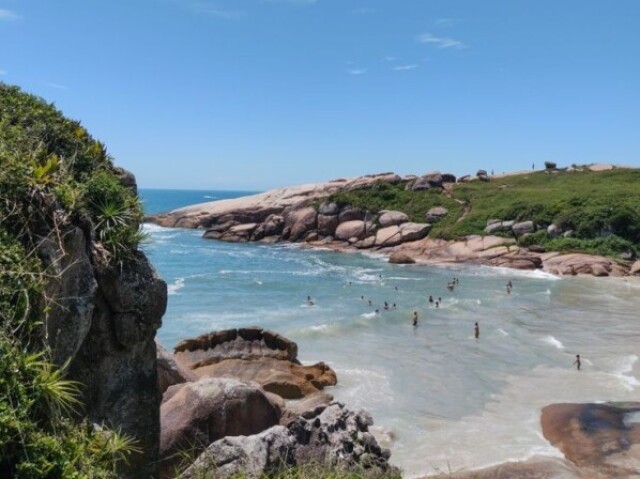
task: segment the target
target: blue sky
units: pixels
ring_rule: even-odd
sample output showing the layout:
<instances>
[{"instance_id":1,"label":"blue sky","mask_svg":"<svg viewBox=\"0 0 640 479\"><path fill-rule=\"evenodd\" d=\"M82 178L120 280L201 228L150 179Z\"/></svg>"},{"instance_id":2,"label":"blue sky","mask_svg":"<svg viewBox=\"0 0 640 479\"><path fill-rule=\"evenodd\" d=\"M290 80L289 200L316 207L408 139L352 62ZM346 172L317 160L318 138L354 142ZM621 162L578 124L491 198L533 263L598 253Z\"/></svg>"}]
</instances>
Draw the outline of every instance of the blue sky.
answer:
<instances>
[{"instance_id":1,"label":"blue sky","mask_svg":"<svg viewBox=\"0 0 640 479\"><path fill-rule=\"evenodd\" d=\"M142 187L260 189L386 171L417 174L437 170L463 174L482 168L498 172L525 169L552 159L560 164L610 162L640 167L640 0L175 0L0 0L0 78L55 103L64 113L83 122L94 136L105 142L116 163L135 172Z\"/></svg>"}]
</instances>

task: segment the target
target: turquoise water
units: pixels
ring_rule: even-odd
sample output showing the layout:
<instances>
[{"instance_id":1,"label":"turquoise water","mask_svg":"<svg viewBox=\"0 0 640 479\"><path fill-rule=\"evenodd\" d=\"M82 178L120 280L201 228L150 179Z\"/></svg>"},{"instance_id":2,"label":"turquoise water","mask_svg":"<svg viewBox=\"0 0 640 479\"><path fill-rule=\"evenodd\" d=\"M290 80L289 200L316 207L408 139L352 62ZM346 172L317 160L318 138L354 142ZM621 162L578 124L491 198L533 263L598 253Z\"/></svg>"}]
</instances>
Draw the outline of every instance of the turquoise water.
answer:
<instances>
[{"instance_id":1,"label":"turquoise water","mask_svg":"<svg viewBox=\"0 0 640 479\"><path fill-rule=\"evenodd\" d=\"M377 436L392 449L392 459L410 477L433 472L479 467L538 454L558 455L540 435L539 408L556 401L637 400L640 369L637 364L640 323L637 319L639 284L628 280L560 279L543 273L514 271L499 268L410 266L391 265L379 257L298 248L288 245L231 244L201 239L201 231L169 229L146 224L151 240L144 248L169 285L169 305L158 338L170 348L181 339L218 329L254 324L278 331L298 342L302 362L327 361L338 373L339 385L329 391L352 407L365 407L375 416ZM196 202L240 195L226 192L141 192L149 213ZM583 359L583 371L576 372L571 365L578 352ZM455 276L461 283L452 293L445 284ZM429 304L428 295L443 298L439 308ZM480 323L481 337L477 341L472 333L475 320ZM414 311L418 311L419 323L416 329L410 323ZM507 280L515 285L511 294L505 292ZM316 302L312 307L306 304L308 294ZM384 311L384 301L397 306Z\"/></svg>"}]
</instances>

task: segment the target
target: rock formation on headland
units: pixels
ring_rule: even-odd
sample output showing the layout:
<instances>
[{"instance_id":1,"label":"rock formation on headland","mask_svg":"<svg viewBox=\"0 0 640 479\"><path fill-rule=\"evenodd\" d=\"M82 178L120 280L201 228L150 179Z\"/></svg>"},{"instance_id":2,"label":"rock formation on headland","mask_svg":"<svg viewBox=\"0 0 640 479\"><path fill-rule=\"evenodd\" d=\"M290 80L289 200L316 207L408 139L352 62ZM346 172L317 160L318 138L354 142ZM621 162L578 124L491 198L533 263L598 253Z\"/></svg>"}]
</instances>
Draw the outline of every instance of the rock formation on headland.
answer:
<instances>
[{"instance_id":1,"label":"rock formation on headland","mask_svg":"<svg viewBox=\"0 0 640 479\"><path fill-rule=\"evenodd\" d=\"M365 411L351 411L320 389L336 384L336 376L332 369L323 363L310 366L302 366L297 358L297 344L278 334L255 327L214 332L179 342L173 356L160 348L159 376L161 383L166 385L161 410L162 428L160 450L161 478L170 478L177 472L185 470L179 478L186 479L199 477L226 478L243 471L253 477L283 467L319 464L328 467L359 467L385 472L394 471L388 464L389 451L380 447L367 428L374 423ZM193 458L193 464L181 464L180 458L187 451Z\"/></svg>"},{"instance_id":2,"label":"rock formation on headland","mask_svg":"<svg viewBox=\"0 0 640 479\"><path fill-rule=\"evenodd\" d=\"M417 212L424 222L414 222L406 211L393 210L349 204L349 198L357 198L357 193L369 194L374 205L384 200L384 194L375 191L388 191L396 197L395 204L412 201L419 195L439 203L450 202L457 208L455 223L464 222L473 211L474 205L454 197L456 177L450 174L431 173L420 177L411 176L401 177L392 173L383 173L349 180L341 179L323 183L283 188L241 198L199 204L148 217L145 220L164 226L203 229L205 238L234 242L260 241L268 243L286 241L339 249L373 250L385 253L404 253L404 264L412 260L442 262L468 262L521 269L541 269L559 275L623 276L640 272L640 263L633 264L629 261L635 254L631 245L621 261L591 254L560 254L538 246L532 238L540 238L543 232L545 241L560 237L568 242L576 234L566 226L571 220L545 224L532 219L516 221L512 218L487 218L477 234L457 235L457 240L443 239L442 229L434 236L429 233L443 222L452 221L452 213L442 204ZM602 239L612 234L611 226L602 222ZM403 190L415 195L408 199L398 200ZM499 186L500 194L513 186L507 183ZM490 180L485 171L479 171L477 178ZM552 175L558 171L554 166L541 175ZM530 209L537 211L542 207L534 203ZM607 171L597 164L593 171ZM616 226L630 220L616 219Z\"/></svg>"}]
</instances>

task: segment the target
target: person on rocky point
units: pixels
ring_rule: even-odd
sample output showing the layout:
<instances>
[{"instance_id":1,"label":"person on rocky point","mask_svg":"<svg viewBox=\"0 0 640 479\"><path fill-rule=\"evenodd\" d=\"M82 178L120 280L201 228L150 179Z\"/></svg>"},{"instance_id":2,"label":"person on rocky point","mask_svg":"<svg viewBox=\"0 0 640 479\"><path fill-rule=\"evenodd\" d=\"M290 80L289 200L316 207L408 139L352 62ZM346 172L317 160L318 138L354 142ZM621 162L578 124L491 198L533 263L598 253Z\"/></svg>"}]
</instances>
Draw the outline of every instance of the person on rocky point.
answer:
<instances>
[{"instance_id":1,"label":"person on rocky point","mask_svg":"<svg viewBox=\"0 0 640 479\"><path fill-rule=\"evenodd\" d=\"M475 322L475 339L479 339L480 333L479 325L478 322Z\"/></svg>"},{"instance_id":2,"label":"person on rocky point","mask_svg":"<svg viewBox=\"0 0 640 479\"><path fill-rule=\"evenodd\" d=\"M417 327L418 323L418 312L414 310L412 323L414 327Z\"/></svg>"},{"instance_id":3,"label":"person on rocky point","mask_svg":"<svg viewBox=\"0 0 640 479\"><path fill-rule=\"evenodd\" d=\"M580 356L578 353L576 356L576 359L573 364L576 365L577 369L577 370L581 370L581 363Z\"/></svg>"}]
</instances>

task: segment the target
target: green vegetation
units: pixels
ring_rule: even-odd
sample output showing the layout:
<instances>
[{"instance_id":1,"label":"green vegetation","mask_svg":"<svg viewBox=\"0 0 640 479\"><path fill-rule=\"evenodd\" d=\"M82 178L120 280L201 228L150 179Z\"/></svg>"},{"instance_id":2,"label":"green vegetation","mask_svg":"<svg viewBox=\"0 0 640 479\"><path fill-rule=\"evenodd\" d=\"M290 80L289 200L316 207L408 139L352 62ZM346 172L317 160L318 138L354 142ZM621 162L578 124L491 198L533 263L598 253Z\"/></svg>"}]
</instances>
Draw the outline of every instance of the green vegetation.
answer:
<instances>
[{"instance_id":1,"label":"green vegetation","mask_svg":"<svg viewBox=\"0 0 640 479\"><path fill-rule=\"evenodd\" d=\"M114 167L103 145L92 138L79 123L65 118L51 105L14 87L0 83L0 471L2 476L20 479L51 478L116 478L116 464L137 450L129 439L115 432L101 429L89 424L78 424L71 420L78 401L78 384L64 378L64 371L50 364L47 348L41 338L42 323L47 309L43 286L51 274L38 258L38 245L47 237L63 248L61 234L71 224L89 226L104 251L99 259L102 267L115 267L134 253L141 238L138 227L142 213L137 197L119 181L120 171Z\"/></svg>"},{"instance_id":2,"label":"green vegetation","mask_svg":"<svg viewBox=\"0 0 640 479\"><path fill-rule=\"evenodd\" d=\"M430 235L451 240L471 234L483 234L488 219L525 221L530 220L543 227L556 223L564 231L573 230L573 238L551 238L543 230L521 240L524 246L536 244L550 250L568 252L585 252L629 259L635 257L640 243L640 170L617 169L603 172L577 171L551 173L539 172L493 179L489 182L474 181L456 184L448 193L437 190L415 191L405 190L404 185L379 184L372 188L336 194L330 199L342 205L347 204L372 210L391 209L407 212L412 221L423 222L425 213L433 206L445 206L450 213L441 221L435 224Z\"/></svg>"},{"instance_id":3,"label":"green vegetation","mask_svg":"<svg viewBox=\"0 0 640 479\"><path fill-rule=\"evenodd\" d=\"M354 466L349 468L337 466L331 467L322 464L314 463L309 463L299 466L283 466L274 471L262 474L258 479L401 479L401 472L396 469L383 472L376 468L365 468L361 466ZM196 467L191 471L191 479L210 479L216 477L215 472L215 467L210 467L203 463L200 468ZM231 479L248 479L253 476L243 473L231 475Z\"/></svg>"}]
</instances>

